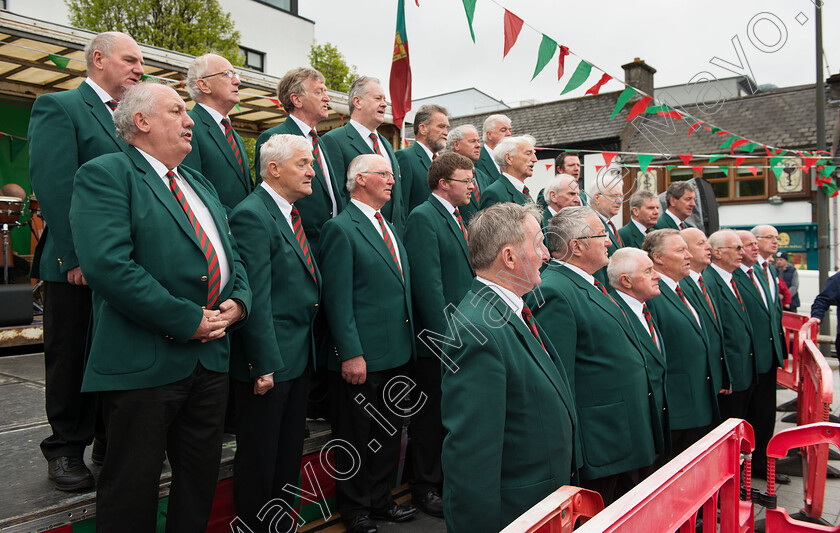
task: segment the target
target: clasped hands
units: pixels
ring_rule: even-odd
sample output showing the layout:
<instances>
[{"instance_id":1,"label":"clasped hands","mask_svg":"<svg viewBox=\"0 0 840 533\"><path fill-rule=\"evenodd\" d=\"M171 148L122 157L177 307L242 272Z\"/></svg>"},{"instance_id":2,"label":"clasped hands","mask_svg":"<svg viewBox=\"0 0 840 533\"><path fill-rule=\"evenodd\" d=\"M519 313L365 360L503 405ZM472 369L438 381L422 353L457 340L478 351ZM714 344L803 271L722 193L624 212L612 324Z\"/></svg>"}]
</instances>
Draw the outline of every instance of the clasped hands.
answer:
<instances>
[{"instance_id":1,"label":"clasped hands","mask_svg":"<svg viewBox=\"0 0 840 533\"><path fill-rule=\"evenodd\" d=\"M190 340L199 340L203 343L221 338L226 335L226 328L239 320L244 316L245 310L241 303L232 299L228 299L221 303L218 310L203 309L203 314L202 319L197 329Z\"/></svg>"}]
</instances>

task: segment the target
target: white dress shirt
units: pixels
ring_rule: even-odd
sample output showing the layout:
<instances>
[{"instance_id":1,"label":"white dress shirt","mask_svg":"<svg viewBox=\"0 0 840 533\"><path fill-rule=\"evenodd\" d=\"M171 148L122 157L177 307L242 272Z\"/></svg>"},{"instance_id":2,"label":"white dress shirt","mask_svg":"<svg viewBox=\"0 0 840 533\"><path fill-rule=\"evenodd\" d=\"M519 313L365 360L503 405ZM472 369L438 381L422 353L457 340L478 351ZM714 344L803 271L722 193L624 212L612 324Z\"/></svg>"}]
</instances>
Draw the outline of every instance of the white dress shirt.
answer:
<instances>
[{"instance_id":1,"label":"white dress shirt","mask_svg":"<svg viewBox=\"0 0 840 533\"><path fill-rule=\"evenodd\" d=\"M530 329L530 326L527 324L522 316L524 305L523 299L511 291L487 279L477 275L476 280L488 286L513 310L515 315Z\"/></svg>"},{"instance_id":2,"label":"white dress shirt","mask_svg":"<svg viewBox=\"0 0 840 533\"><path fill-rule=\"evenodd\" d=\"M225 119L229 117L222 116L218 111L213 108L200 102L196 105L200 105L212 118L219 127L224 136L225 132L225 129L221 122L224 118Z\"/></svg>"},{"instance_id":3,"label":"white dress shirt","mask_svg":"<svg viewBox=\"0 0 840 533\"><path fill-rule=\"evenodd\" d=\"M324 164L322 166L323 173L325 177L328 194L330 198L332 209L332 214L333 218L338 215L338 208L330 177L328 165ZM312 128L302 121L293 115L288 115L300 129L304 136L310 144L313 144ZM313 164L318 165L317 159ZM323 158L323 150L321 150L322 156Z\"/></svg>"},{"instance_id":4,"label":"white dress shirt","mask_svg":"<svg viewBox=\"0 0 840 533\"><path fill-rule=\"evenodd\" d=\"M651 336L661 353L661 346L658 337L651 335L650 327L644 316L643 311L644 303L639 301L632 296L617 289L615 293L625 301L633 313L640 322L644 329Z\"/></svg>"},{"instance_id":5,"label":"white dress shirt","mask_svg":"<svg viewBox=\"0 0 840 533\"><path fill-rule=\"evenodd\" d=\"M761 284L758 281L757 276L764 276L763 272L758 272L752 267L747 267L742 263L740 266L741 270L750 278L750 271L752 271L753 275L757 277L755 279L754 286L757 288L762 300L765 305L765 308L769 308L766 295ZM753 266L757 265L759 263L755 263Z\"/></svg>"},{"instance_id":6,"label":"white dress shirt","mask_svg":"<svg viewBox=\"0 0 840 533\"><path fill-rule=\"evenodd\" d=\"M103 103L108 102L112 100L116 101L116 99L112 98L108 93L97 84L91 78L87 77L84 81L86 83L91 87ZM105 106L109 113L113 116L114 111L107 105Z\"/></svg>"},{"instance_id":7,"label":"white dress shirt","mask_svg":"<svg viewBox=\"0 0 840 533\"><path fill-rule=\"evenodd\" d=\"M373 225L379 235L382 235L382 230L379 221L376 220L375 215L378 212L370 206L352 197L351 202L357 206ZM400 268L402 268L402 262L396 237L389 227L387 220L383 217L384 226L390 237Z\"/></svg>"},{"instance_id":8,"label":"white dress shirt","mask_svg":"<svg viewBox=\"0 0 840 533\"><path fill-rule=\"evenodd\" d=\"M760 255L757 262L754 266L754 270L757 275L760 273L765 276L768 285L771 298L774 303L776 301L777 293L777 282L773 278L770 269L774 268L773 264L768 264L766 275L764 273L764 264L769 262Z\"/></svg>"},{"instance_id":9,"label":"white dress shirt","mask_svg":"<svg viewBox=\"0 0 840 533\"><path fill-rule=\"evenodd\" d=\"M676 294L676 288L678 285L676 281L671 278L660 272L661 277L670 290ZM702 328L702 324L700 320L699 316L693 306L688 302L687 298L683 297L685 303L691 312L698 324ZM676 296L679 298L679 295Z\"/></svg>"},{"instance_id":10,"label":"white dress shirt","mask_svg":"<svg viewBox=\"0 0 840 533\"><path fill-rule=\"evenodd\" d=\"M729 289L733 296L735 296L738 300L738 295L735 291L731 284L732 277L732 273L727 272L718 266L714 262L710 265L721 278L724 282L725 286Z\"/></svg>"}]
</instances>

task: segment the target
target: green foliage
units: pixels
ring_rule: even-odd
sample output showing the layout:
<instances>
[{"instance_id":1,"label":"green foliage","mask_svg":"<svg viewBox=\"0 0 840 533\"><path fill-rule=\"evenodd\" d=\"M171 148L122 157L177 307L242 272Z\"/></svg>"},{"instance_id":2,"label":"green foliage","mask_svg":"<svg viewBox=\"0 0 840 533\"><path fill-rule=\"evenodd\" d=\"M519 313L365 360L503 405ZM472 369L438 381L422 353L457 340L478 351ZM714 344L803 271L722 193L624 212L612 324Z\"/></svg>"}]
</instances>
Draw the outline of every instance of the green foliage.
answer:
<instances>
[{"instance_id":1,"label":"green foliage","mask_svg":"<svg viewBox=\"0 0 840 533\"><path fill-rule=\"evenodd\" d=\"M350 86L352 82L358 75L356 71L356 65L348 66L344 56L334 45L327 43L320 45L313 43L308 56L311 66L321 72L326 79L325 83L328 88L345 93L349 91Z\"/></svg>"},{"instance_id":2,"label":"green foliage","mask_svg":"<svg viewBox=\"0 0 840 533\"><path fill-rule=\"evenodd\" d=\"M70 12L70 21L72 25L95 32L110 31L120 31L132 36L139 43L143 43L196 56L211 52L224 56L234 65L243 65L244 59L238 45L240 36L229 13L223 11L217 0L65 0Z\"/></svg>"},{"instance_id":3,"label":"green foliage","mask_svg":"<svg viewBox=\"0 0 840 533\"><path fill-rule=\"evenodd\" d=\"M243 143L245 148L245 152L248 158L251 174L254 177L258 176L259 166L258 162L255 159L256 139L249 137L242 137Z\"/></svg>"}]
</instances>

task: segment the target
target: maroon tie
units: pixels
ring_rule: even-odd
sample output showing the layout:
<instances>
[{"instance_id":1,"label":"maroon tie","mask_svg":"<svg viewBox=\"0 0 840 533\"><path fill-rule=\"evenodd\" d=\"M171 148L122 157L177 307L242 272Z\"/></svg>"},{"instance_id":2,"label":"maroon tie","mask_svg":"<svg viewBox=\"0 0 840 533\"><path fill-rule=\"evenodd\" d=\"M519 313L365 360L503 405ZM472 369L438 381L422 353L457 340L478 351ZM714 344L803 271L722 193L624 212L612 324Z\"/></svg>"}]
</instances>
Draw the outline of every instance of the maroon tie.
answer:
<instances>
[{"instance_id":1,"label":"maroon tie","mask_svg":"<svg viewBox=\"0 0 840 533\"><path fill-rule=\"evenodd\" d=\"M224 128L224 134L233 151L234 157L238 163L242 174L244 177L244 169L242 161L242 157L232 129L231 124L228 119L224 118L220 121Z\"/></svg>"},{"instance_id":2,"label":"maroon tie","mask_svg":"<svg viewBox=\"0 0 840 533\"><path fill-rule=\"evenodd\" d=\"M380 148L378 136L376 133L371 133L369 136L373 143L373 149L376 154L383 155Z\"/></svg>"},{"instance_id":3,"label":"maroon tie","mask_svg":"<svg viewBox=\"0 0 840 533\"><path fill-rule=\"evenodd\" d=\"M313 128L310 133L312 138L313 152L314 157L317 161L321 171L322 176L326 179L326 173L324 170L324 165L322 159L321 152L318 144L319 140L319 137Z\"/></svg>"},{"instance_id":4,"label":"maroon tie","mask_svg":"<svg viewBox=\"0 0 840 533\"><path fill-rule=\"evenodd\" d=\"M759 288L759 286L755 278L754 273L752 268L750 268L746 270L749 276L749 277L756 289L759 294L761 294L761 292Z\"/></svg>"},{"instance_id":5,"label":"maroon tie","mask_svg":"<svg viewBox=\"0 0 840 533\"><path fill-rule=\"evenodd\" d=\"M401 266L397 256L394 244L391 239L389 233L386 228L384 221L380 213L376 212L374 216L379 223L382 233L384 241L394 260L401 277L403 276Z\"/></svg>"},{"instance_id":6,"label":"maroon tie","mask_svg":"<svg viewBox=\"0 0 840 533\"><path fill-rule=\"evenodd\" d=\"M709 296L704 283L702 276L699 276L698 280L703 294L706 300L708 305L712 312L715 319L717 319L716 312L713 304Z\"/></svg>"},{"instance_id":7,"label":"maroon tie","mask_svg":"<svg viewBox=\"0 0 840 533\"><path fill-rule=\"evenodd\" d=\"M473 170L473 176L475 187L473 193L474 198L475 196L476 201L480 203L480 191L477 176L475 170Z\"/></svg>"},{"instance_id":8,"label":"maroon tie","mask_svg":"<svg viewBox=\"0 0 840 533\"><path fill-rule=\"evenodd\" d=\"M626 320L627 320L626 314L623 309L612 297L607 291L604 285L603 285L595 278L594 283L595 287L599 289L611 302L617 306ZM628 323L629 325L629 320Z\"/></svg>"},{"instance_id":9,"label":"maroon tie","mask_svg":"<svg viewBox=\"0 0 840 533\"><path fill-rule=\"evenodd\" d=\"M113 100L106 101L105 104L112 112L115 111L119 103L115 100L111 99Z\"/></svg>"},{"instance_id":10,"label":"maroon tie","mask_svg":"<svg viewBox=\"0 0 840 533\"><path fill-rule=\"evenodd\" d=\"M685 230L686 228L686 226L684 222L680 222L679 227L680 230Z\"/></svg>"},{"instance_id":11,"label":"maroon tie","mask_svg":"<svg viewBox=\"0 0 840 533\"><path fill-rule=\"evenodd\" d=\"M540 343L543 349L546 350L544 344L540 338L536 325L535 319L533 318L531 310L529 309L527 305L523 305L523 307L521 315L528 327L531 332Z\"/></svg>"},{"instance_id":12,"label":"maroon tie","mask_svg":"<svg viewBox=\"0 0 840 533\"><path fill-rule=\"evenodd\" d=\"M652 339L657 346L658 347L657 339L654 327L652 321L651 315L645 303L642 308L643 315L649 327L649 331Z\"/></svg>"},{"instance_id":13,"label":"maroon tie","mask_svg":"<svg viewBox=\"0 0 840 533\"><path fill-rule=\"evenodd\" d=\"M608 220L607 223L609 226L612 232L615 237L618 244L618 247L623 247L623 244L621 239L617 232L616 228L614 224L611 220Z\"/></svg>"},{"instance_id":14,"label":"maroon tie","mask_svg":"<svg viewBox=\"0 0 840 533\"><path fill-rule=\"evenodd\" d=\"M165 174L169 181L169 188L184 211L192 226L208 263L208 272L209 276L208 285L208 300L207 307L210 308L215 304L218 299L220 290L220 269L217 256L213 246L190 207L184 195L176 181L174 172L169 171Z\"/></svg>"},{"instance_id":15,"label":"maroon tie","mask_svg":"<svg viewBox=\"0 0 840 533\"><path fill-rule=\"evenodd\" d=\"M527 186L523 186L523 191L522 191L524 195L529 196L530 192Z\"/></svg>"},{"instance_id":16,"label":"maroon tie","mask_svg":"<svg viewBox=\"0 0 840 533\"><path fill-rule=\"evenodd\" d=\"M313 278L317 281L314 264L312 260L305 234L302 227L302 222L298 211L296 207L292 206L291 214L292 226L296 239L302 251L308 267Z\"/></svg>"},{"instance_id":17,"label":"maroon tie","mask_svg":"<svg viewBox=\"0 0 840 533\"><path fill-rule=\"evenodd\" d=\"M735 280L734 276L730 279L730 283L735 293L737 299L742 308L742 309L745 313L745 308L739 291Z\"/></svg>"},{"instance_id":18,"label":"maroon tie","mask_svg":"<svg viewBox=\"0 0 840 533\"><path fill-rule=\"evenodd\" d=\"M468 238L467 231L463 223L461 214L460 213L458 209L456 208L453 213L458 222L465 239L465 240L468 244Z\"/></svg>"}]
</instances>

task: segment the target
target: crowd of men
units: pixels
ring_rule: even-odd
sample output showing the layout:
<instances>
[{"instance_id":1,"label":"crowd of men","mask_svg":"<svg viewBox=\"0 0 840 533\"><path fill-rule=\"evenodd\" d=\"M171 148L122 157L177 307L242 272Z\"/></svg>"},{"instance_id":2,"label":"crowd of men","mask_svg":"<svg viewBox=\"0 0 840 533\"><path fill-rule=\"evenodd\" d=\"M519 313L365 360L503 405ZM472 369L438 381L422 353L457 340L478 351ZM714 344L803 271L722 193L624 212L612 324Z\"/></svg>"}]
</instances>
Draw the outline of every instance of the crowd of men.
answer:
<instances>
[{"instance_id":1,"label":"crowd of men","mask_svg":"<svg viewBox=\"0 0 840 533\"><path fill-rule=\"evenodd\" d=\"M684 223L695 206L695 190L686 182L667 188L667 208L660 216L657 196L642 190L630 196L631 222L618 231L613 220L625 199L622 182L603 172L580 191L580 157L561 153L540 209L527 185L537 159L532 136L512 136L509 118L493 114L481 125L450 128L445 108L421 106L414 119L415 144L396 153L377 129L385 120L386 96L378 79L361 76L349 88L350 122L321 136L316 128L329 112L324 76L309 67L290 70L278 84L277 97L290 116L258 138L253 177L243 142L227 115L238 102L239 73L224 58L209 53L192 61L185 84L196 105L189 112L173 88L141 80L143 55L133 38L110 31L96 36L85 49L88 77L77 89L41 96L34 103L30 128L31 177L47 226L34 257L33 276L45 281L46 408L53 434L41 443L54 486L64 491L91 488L95 480L81 457L93 441L92 460L103 465L96 487L98 531L154 531L159 479L165 457L173 468L166 531L204 531L217 479L228 394L232 397L237 446L234 467L234 499L239 520L254 531L294 529L293 488L298 482L310 388L328 390L333 437L351 447L334 455L338 510L351 533L377 532L376 520L406 521L421 511L446 519L448 531L498 531L553 490L570 483L598 490L608 504L731 415L751 421L758 437L754 474L761 475L761 453L774 430L775 368L784 357L778 277L769 264L777 252L778 232L768 225L747 232L719 231L708 236ZM390 484L407 415L412 505L394 503Z\"/></svg>"}]
</instances>

